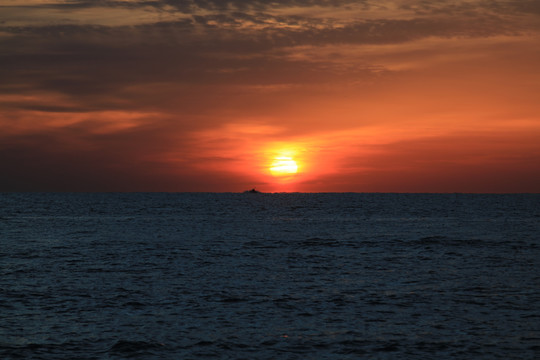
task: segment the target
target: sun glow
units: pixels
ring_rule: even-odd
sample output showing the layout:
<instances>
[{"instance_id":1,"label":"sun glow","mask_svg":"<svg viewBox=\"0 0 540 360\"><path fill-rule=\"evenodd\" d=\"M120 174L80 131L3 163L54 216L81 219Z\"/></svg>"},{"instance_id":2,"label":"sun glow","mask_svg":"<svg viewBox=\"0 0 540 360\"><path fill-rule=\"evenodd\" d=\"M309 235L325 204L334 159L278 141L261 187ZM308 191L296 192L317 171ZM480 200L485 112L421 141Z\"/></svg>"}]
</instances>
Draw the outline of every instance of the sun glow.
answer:
<instances>
[{"instance_id":1,"label":"sun glow","mask_svg":"<svg viewBox=\"0 0 540 360\"><path fill-rule=\"evenodd\" d=\"M298 169L298 166L295 160L290 157L286 156L279 156L274 159L270 166L270 171L273 176L289 176L297 173Z\"/></svg>"}]
</instances>

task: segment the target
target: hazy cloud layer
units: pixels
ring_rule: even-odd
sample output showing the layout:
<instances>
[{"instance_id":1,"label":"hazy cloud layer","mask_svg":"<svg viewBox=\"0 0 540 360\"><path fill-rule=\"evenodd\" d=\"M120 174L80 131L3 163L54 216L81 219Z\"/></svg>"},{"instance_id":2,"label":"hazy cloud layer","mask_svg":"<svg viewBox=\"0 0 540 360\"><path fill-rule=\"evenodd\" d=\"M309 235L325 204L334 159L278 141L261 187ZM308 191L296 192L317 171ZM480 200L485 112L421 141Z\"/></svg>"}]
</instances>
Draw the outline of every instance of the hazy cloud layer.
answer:
<instances>
[{"instance_id":1,"label":"hazy cloud layer","mask_svg":"<svg viewBox=\"0 0 540 360\"><path fill-rule=\"evenodd\" d=\"M361 137L363 127L386 124L395 130L413 126L422 135L442 128L452 137L463 125L457 117L473 113L472 98L485 114L493 103L496 114L476 130L505 115L508 120L527 122L529 131L537 131L535 97L538 93L538 43L540 27L540 6L538 1L355 1L339 0L249 1L245 0L137 1L0 1L0 156L10 176L1 179L0 189L15 189L48 188L85 189L119 189L125 179L133 181L132 189L198 189L204 175L249 186L256 177L232 171L246 149L221 157L224 147L215 144L253 143L305 137L316 148L313 136L351 131ZM280 130L271 134L259 133L229 141L225 133L208 144L200 134L217 128L230 129L230 124L251 124ZM214 188L217 182L209 181L204 189ZM349 169L355 168L351 162L343 161ZM504 145L513 149L519 141ZM355 140L342 141L353 147ZM426 149L436 145L423 143Z\"/></svg>"}]
</instances>

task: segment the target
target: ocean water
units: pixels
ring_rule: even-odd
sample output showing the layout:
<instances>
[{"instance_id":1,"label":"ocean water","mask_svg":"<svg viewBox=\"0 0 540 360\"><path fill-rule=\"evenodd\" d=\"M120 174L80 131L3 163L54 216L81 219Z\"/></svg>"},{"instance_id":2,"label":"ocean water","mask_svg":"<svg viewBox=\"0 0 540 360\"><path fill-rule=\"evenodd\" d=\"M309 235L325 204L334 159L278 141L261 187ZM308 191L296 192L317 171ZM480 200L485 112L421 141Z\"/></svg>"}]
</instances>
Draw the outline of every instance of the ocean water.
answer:
<instances>
[{"instance_id":1,"label":"ocean water","mask_svg":"<svg viewBox=\"0 0 540 360\"><path fill-rule=\"evenodd\" d=\"M0 194L0 359L267 359L529 359L540 358L540 195L394 194L201 194L148 193L126 194Z\"/></svg>"}]
</instances>

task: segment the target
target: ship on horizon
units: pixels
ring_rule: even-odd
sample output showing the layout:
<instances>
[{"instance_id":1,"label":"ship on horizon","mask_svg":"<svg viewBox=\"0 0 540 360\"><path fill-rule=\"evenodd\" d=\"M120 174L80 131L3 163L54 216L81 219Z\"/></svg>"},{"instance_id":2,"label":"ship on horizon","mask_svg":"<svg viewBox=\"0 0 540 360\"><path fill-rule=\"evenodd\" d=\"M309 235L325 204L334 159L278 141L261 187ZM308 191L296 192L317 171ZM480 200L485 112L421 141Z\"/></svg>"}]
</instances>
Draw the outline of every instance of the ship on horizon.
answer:
<instances>
[{"instance_id":1,"label":"ship on horizon","mask_svg":"<svg viewBox=\"0 0 540 360\"><path fill-rule=\"evenodd\" d=\"M262 193L254 188L250 189L252 190L247 190L243 192L245 193Z\"/></svg>"}]
</instances>

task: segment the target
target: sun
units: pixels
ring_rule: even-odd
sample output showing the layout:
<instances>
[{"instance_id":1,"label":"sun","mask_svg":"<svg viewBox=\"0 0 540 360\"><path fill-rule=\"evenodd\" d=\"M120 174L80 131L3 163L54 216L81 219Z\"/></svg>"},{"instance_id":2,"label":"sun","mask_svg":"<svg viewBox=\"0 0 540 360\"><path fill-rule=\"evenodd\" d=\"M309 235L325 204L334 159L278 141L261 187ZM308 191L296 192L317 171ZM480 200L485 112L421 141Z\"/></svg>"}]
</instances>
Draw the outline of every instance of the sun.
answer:
<instances>
[{"instance_id":1,"label":"sun","mask_svg":"<svg viewBox=\"0 0 540 360\"><path fill-rule=\"evenodd\" d=\"M274 159L270 166L270 171L273 176L289 176L298 173L298 166L295 160L290 157L286 156L279 156Z\"/></svg>"}]
</instances>

